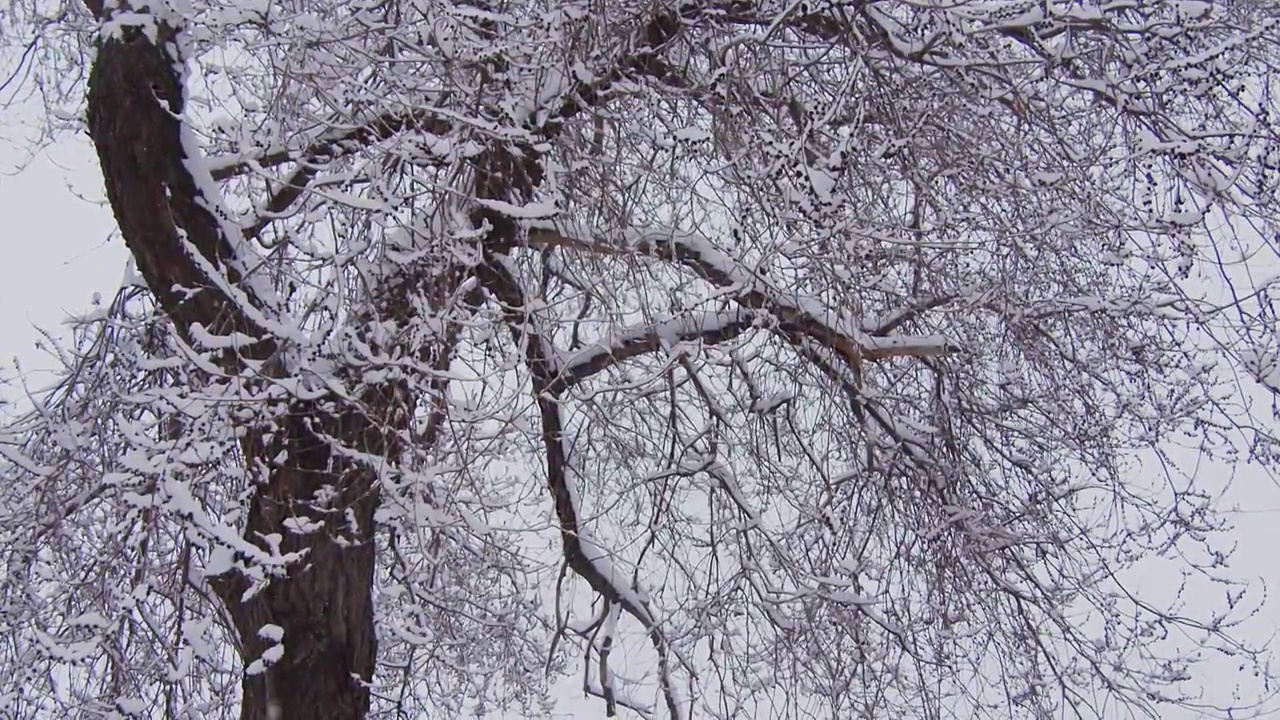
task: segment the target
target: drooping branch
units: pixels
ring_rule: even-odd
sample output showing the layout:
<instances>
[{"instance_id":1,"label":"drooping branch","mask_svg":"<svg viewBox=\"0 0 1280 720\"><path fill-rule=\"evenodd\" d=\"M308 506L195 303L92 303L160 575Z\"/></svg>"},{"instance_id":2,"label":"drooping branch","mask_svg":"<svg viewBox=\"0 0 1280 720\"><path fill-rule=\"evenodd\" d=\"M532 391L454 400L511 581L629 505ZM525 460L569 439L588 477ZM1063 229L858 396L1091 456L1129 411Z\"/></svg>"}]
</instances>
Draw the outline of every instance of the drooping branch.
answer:
<instances>
[{"instance_id":1,"label":"drooping branch","mask_svg":"<svg viewBox=\"0 0 1280 720\"><path fill-rule=\"evenodd\" d=\"M660 52L668 45L692 22L712 14L722 14L731 10L749 8L752 4L746 0L717 0L709 2L696 1L675 3L657 10L635 32L618 55L592 77L580 80L561 95L558 107L543 123L543 127L553 134L568 120L588 109L603 105L618 85L628 79L651 78L671 87L683 87L688 83L660 56Z\"/></svg>"},{"instance_id":2,"label":"drooping branch","mask_svg":"<svg viewBox=\"0 0 1280 720\"><path fill-rule=\"evenodd\" d=\"M426 108L413 110L384 112L361 124L335 126L303 150L272 149L252 157L232 156L212 160L209 164L213 179L220 180L293 162L296 166L262 206L258 216L243 229L245 238L256 238L273 219L290 208L302 195L317 176L324 165L345 155L356 153L371 144L389 139L401 133L415 131L443 137L454 125L436 113L434 109Z\"/></svg>"},{"instance_id":3,"label":"drooping branch","mask_svg":"<svg viewBox=\"0 0 1280 720\"><path fill-rule=\"evenodd\" d=\"M234 155L211 159L208 164L212 177L220 181L257 170L267 169L295 161L303 165L295 172L304 172L306 166L329 161L361 150L372 143L388 139L406 130L415 130L439 136L447 135L453 124L442 117L432 107L412 110L382 112L362 123L344 125L338 122L320 137L303 149L272 148L255 155Z\"/></svg>"},{"instance_id":4,"label":"drooping branch","mask_svg":"<svg viewBox=\"0 0 1280 720\"><path fill-rule=\"evenodd\" d=\"M840 387L857 419L865 423L868 418L900 442L906 442L914 460L923 464L923 458L888 417L868 404L863 387L863 362L905 357L925 360L954 353L960 347L943 336L901 336L891 333L917 314L947 303L952 298L940 298L922 303L870 324L872 333L822 304L777 287L695 234L671 230L625 231L616 236L602 238L562 224L539 222L527 225L530 245L583 251L606 256L653 256L683 265L717 287L734 292L730 296L755 325L765 325ZM592 374L617 361L655 350L661 345L656 326L634 330L609 346L585 350L562 370L563 383L573 384L578 373ZM707 333L708 339L720 340L720 332L742 332L728 323Z\"/></svg>"},{"instance_id":5,"label":"drooping branch","mask_svg":"<svg viewBox=\"0 0 1280 720\"><path fill-rule=\"evenodd\" d=\"M294 162L296 167L264 203L259 214L242 232L245 238L257 238L274 217L289 209L302 195L325 163L410 130L444 137L455 125L431 107L415 110L382 112L362 124L334 127L304 149L273 148L252 156L229 156L210 161L209 168L214 180L224 180L247 173ZM564 123L587 109L602 105L619 83L631 78L649 77L674 87L684 86L685 81L659 54L660 50L674 39L686 23L710 13L749 7L743 0L685 2L655 12L637 31L620 54L596 75L574 83L556 100L549 102L555 109L541 119L539 130L550 136L558 134ZM484 113L495 118L504 115L499 108L489 106Z\"/></svg>"},{"instance_id":6,"label":"drooping branch","mask_svg":"<svg viewBox=\"0 0 1280 720\"><path fill-rule=\"evenodd\" d=\"M257 238L274 217L286 211L301 197L325 163L410 130L444 137L455 125L430 107L412 110L383 112L360 124L334 127L304 149L272 148L255 155L232 155L213 160L208 164L213 180L221 180L293 162L297 166L264 203L260 215L243 230L245 238ZM616 85L631 77L650 77L674 86L682 85L681 77L659 56L658 51L676 36L685 23L713 9L722 9L744 4L736 0L719 3L684 3L655 13L637 32L624 51L596 76L576 83L563 93L557 107L542 120L541 129L554 137L565 122L587 109L602 104ZM499 118L502 114L499 108L489 107L486 114Z\"/></svg>"},{"instance_id":7,"label":"drooping branch","mask_svg":"<svg viewBox=\"0 0 1280 720\"><path fill-rule=\"evenodd\" d=\"M304 149L277 147L254 154L224 156L209 162L211 177L219 181L289 163L298 164L262 207L261 215L244 230L244 237L257 237L273 218L293 205L315 178L321 165L410 130L442 138L454 129L454 122L431 107L408 110L387 110L359 124L336 124ZM685 24L708 13L748 5L738 0L716 3L683 3L656 12L640 27L622 52L595 76L575 83L563 93L554 110L541 120L541 130L555 136L567 120L607 101L610 92L621 82L633 77L649 77L674 86L682 85L682 79L658 54L674 38ZM503 117L499 108L488 108L485 113L493 117Z\"/></svg>"},{"instance_id":8,"label":"drooping branch","mask_svg":"<svg viewBox=\"0 0 1280 720\"><path fill-rule=\"evenodd\" d=\"M515 341L524 344L527 363L532 380L532 389L540 412L549 488L559 522L565 563L594 590L610 602L614 603L643 626L658 656L659 680L670 717L678 719L685 717L683 703L674 684L670 665L673 652L657 619L650 610L643 589L629 585L622 573L610 560L605 549L596 543L580 525L575 485L576 479L565 437L560 394L563 390L563 382L557 389L557 353L536 319L528 310L524 292L514 274L504 266L505 257L489 255L476 271L483 285L503 306Z\"/></svg>"},{"instance_id":9,"label":"drooping branch","mask_svg":"<svg viewBox=\"0 0 1280 720\"><path fill-rule=\"evenodd\" d=\"M697 340L709 344L716 344L734 339L757 325L758 317L748 310L740 309L732 311L695 313L630 327L612 333L603 340L577 352L552 360L552 378L546 390L558 393L612 366L632 358L659 351L664 345Z\"/></svg>"}]
</instances>

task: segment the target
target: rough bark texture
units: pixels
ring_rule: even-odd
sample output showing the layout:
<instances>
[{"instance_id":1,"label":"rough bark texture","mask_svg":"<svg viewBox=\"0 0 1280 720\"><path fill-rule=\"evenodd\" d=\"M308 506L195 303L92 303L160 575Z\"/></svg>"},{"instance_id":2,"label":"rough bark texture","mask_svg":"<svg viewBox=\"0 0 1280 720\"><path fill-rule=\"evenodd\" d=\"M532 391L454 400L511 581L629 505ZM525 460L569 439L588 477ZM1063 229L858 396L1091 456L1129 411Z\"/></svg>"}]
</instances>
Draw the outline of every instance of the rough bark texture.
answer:
<instances>
[{"instance_id":1,"label":"rough bark texture","mask_svg":"<svg viewBox=\"0 0 1280 720\"><path fill-rule=\"evenodd\" d=\"M305 551L305 560L248 599L249 582L235 570L213 582L237 629L246 666L275 643L258 635L263 625L283 627L284 656L261 674L244 678L241 717L245 720L357 719L366 716L370 700L366 684L372 677L377 652L371 591L374 571L373 514L378 503L373 473L332 456L330 437L380 456L393 456L389 418L398 398L393 388L361 396L358 410L330 400L296 406L273 444L250 437L244 447L250 467L260 463L269 469L251 505L244 537L260 544L262 536L279 535L282 553ZM180 335L189 340L196 323L215 334L244 333L261 340L222 357L224 370L235 372L245 356L261 360L273 354L277 343L245 312L244 298L235 301L218 287L239 286L230 244L205 203L187 167L180 126L184 89L173 60L164 49L176 33L160 24L156 43L135 27L101 40L89 81L88 126L99 157L108 196L123 237L150 289ZM322 529L305 536L290 532L283 522L292 517L322 522ZM322 488L335 493L323 506L315 500ZM216 283L203 268L211 266L222 276ZM284 456L278 465L265 460Z\"/></svg>"},{"instance_id":2,"label":"rough bark texture","mask_svg":"<svg viewBox=\"0 0 1280 720\"><path fill-rule=\"evenodd\" d=\"M375 562L373 514L378 503L372 472L353 467L332 455L329 444L316 430L332 437L363 439L362 447L375 452L386 446L374 420L354 413L328 420L318 407L298 407L282 424L288 433L284 441L250 448L253 457L269 459L283 450L287 459L270 470L269 481L253 499L245 536L281 535L281 553L305 551L307 559L290 569L288 579L276 580L247 600L243 599L251 585L240 573L228 573L215 586L239 630L247 663L261 656L275 641L260 636L258 630L269 623L284 628L284 656L264 673L244 678L242 720L323 718L354 719L366 716L370 699L365 685L372 677L376 659L376 638L371 592ZM283 524L290 517L320 524L322 529L308 534L291 533ZM319 493L329 487L337 494L325 503L316 502ZM384 398L369 398L385 406Z\"/></svg>"},{"instance_id":3,"label":"rough bark texture","mask_svg":"<svg viewBox=\"0 0 1280 720\"><path fill-rule=\"evenodd\" d=\"M180 125L184 90L171 58L139 30L127 27L118 36L99 43L97 58L90 73L88 97L88 127L99 157L108 197L125 242L163 310L186 337L195 322L218 334L238 330L258 337L263 335L223 293L215 289L192 255L192 249L227 274L228 283L240 282L234 270L225 266L233 253L215 218L200 201L198 189L185 164ZM162 45L173 40L173 31L161 26L157 38Z\"/></svg>"}]
</instances>

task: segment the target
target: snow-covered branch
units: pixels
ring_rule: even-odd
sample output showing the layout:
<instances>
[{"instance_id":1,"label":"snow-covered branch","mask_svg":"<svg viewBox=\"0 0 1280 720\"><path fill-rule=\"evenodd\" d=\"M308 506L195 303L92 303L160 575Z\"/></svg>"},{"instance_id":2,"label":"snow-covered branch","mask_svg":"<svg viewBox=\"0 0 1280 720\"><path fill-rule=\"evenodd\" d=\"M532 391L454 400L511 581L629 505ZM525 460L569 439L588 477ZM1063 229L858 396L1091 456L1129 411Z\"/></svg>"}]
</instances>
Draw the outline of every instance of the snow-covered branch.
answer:
<instances>
[{"instance_id":1,"label":"snow-covered branch","mask_svg":"<svg viewBox=\"0 0 1280 720\"><path fill-rule=\"evenodd\" d=\"M861 329L857 321L846 313L780 288L735 260L701 235L669 229L632 230L609 233L590 233L569 223L534 221L527 226L529 244L541 247L558 247L611 256L651 256L678 263L719 288L730 291L729 295L746 311L765 313L775 319L779 328L796 332L830 347L847 361L857 363L901 357L938 357L957 352L960 344L941 336L872 335Z\"/></svg>"}]
</instances>

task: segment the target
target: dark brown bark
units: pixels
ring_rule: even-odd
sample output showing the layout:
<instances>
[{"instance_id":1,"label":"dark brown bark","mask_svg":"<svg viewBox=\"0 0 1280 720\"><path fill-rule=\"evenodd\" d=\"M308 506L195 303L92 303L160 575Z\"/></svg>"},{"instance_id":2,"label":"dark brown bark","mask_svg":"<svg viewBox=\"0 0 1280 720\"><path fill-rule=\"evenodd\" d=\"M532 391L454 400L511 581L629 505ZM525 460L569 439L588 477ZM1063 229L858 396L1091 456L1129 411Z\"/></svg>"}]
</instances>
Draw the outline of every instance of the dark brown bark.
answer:
<instances>
[{"instance_id":1,"label":"dark brown bark","mask_svg":"<svg viewBox=\"0 0 1280 720\"><path fill-rule=\"evenodd\" d=\"M333 397L298 403L278 422L271 442L252 434L243 444L246 466L264 475L251 502L244 537L255 544L275 535L282 553L304 552L303 560L259 590L236 570L212 581L237 630L246 666L276 643L259 632L267 624L283 628L283 656L260 674L243 679L242 720L356 720L367 715L377 650L372 588L376 560L373 516L378 504L376 472L333 451L340 444L394 464L411 402L403 385L364 389L357 398ZM270 317L243 282L235 253L240 238L227 237L187 167L181 124L185 93L177 59L168 54L177 31L157 21L151 34L127 27L100 41L89 81L88 122L103 172L107 194L125 242L158 303L181 337L193 343L197 324L214 335L242 334L254 339L246 346L220 353L224 371L239 372L247 359L262 361L276 357L280 342L255 318ZM659 13L636 38L639 48L625 56L597 82L581 85L542 130L553 137L565 120L602 101L614 83L638 74L677 84L678 79L656 54L678 32L683 15L701 11L693 5L676 13ZM549 398L539 398L548 448L549 488L562 525L566 560L610 601L623 601L579 546L575 513L566 491L560 413ZM335 156L344 147L427 125L442 133L441 121L424 112L386 118L315 145L267 203L268 214L285 210L300 197L314 176L314 162ZM475 194L479 197L527 203L543 177L534 149L496 146L476 161ZM406 320L405 294L425 293L440 300L451 295L469 270L455 267L408 269L374 301L379 317ZM474 220L488 229L483 248L490 257L518 245L521 233L513 219L491 210L477 210ZM513 280L489 266L482 270L488 291L518 308L524 299ZM414 354L441 370L448 363L454 339ZM540 388L550 384L548 359L532 348L528 360ZM284 525L291 518L309 519L319 528L299 535ZM100 0L84 0L100 20L106 11ZM253 238L265 227L265 219L241 234ZM287 153L264 158L271 165L288 162ZM282 371L276 362L260 365L270 374ZM220 172L225 176L244 170L234 165ZM438 410L429 426L439 429ZM434 443L434 429L421 442ZM639 617L648 611L627 607ZM119 11L133 11L125 0Z\"/></svg>"},{"instance_id":2,"label":"dark brown bark","mask_svg":"<svg viewBox=\"0 0 1280 720\"><path fill-rule=\"evenodd\" d=\"M246 664L261 656L275 642L258 634L265 624L283 628L284 656L262 674L244 678L241 720L332 718L338 720L364 718L369 708L369 694L364 684L372 679L376 658L376 637L371 592L375 562L373 514L378 503L373 472L333 457L330 438L356 440L369 452L388 451L379 419L353 412L331 419L316 405L299 406L281 424L287 439L267 446L248 447L248 456L259 458L278 457L283 449L285 458L270 471L269 480L252 500L245 536L251 538L278 533L281 553L306 552L304 561L291 567L287 578L275 580L247 600L243 599L251 584L239 573L229 573L214 584L229 611L241 638ZM283 524L289 517L319 524L320 529L306 534L291 533ZM317 493L331 488L337 495L321 503ZM384 408L394 404L388 398L367 399Z\"/></svg>"},{"instance_id":3,"label":"dark brown bark","mask_svg":"<svg viewBox=\"0 0 1280 720\"><path fill-rule=\"evenodd\" d=\"M246 666L275 643L258 633L267 624L283 627L284 656L261 674L244 678L241 717L245 720L359 719L367 715L370 699L365 683L372 679L376 657L372 588L375 558L373 513L378 505L374 472L334 456L333 441L393 459L397 451L392 442L404 399L396 387L368 391L356 402L335 398L295 406L271 444L251 437L243 445L248 465L269 468L250 508L244 538L261 545L263 536L279 536L283 553L305 551L305 559L248 599L249 582L235 570L212 583L238 629ZM209 210L186 164L180 125L184 89L174 61L164 49L175 33L161 23L155 44L141 30L130 28L100 42L89 80L88 127L99 157L108 196L123 237L159 305L181 336L191 342L197 323L213 334L244 333L257 341L221 356L223 369L235 372L244 358L267 359L277 350L277 340L252 319L260 310L235 270L234 248ZM283 523L290 518L312 518L321 528L310 534L295 534ZM321 488L336 491L325 503L316 502ZM101 8L90 1L90 9L101 15ZM221 288L236 287L235 298Z\"/></svg>"},{"instance_id":4,"label":"dark brown bark","mask_svg":"<svg viewBox=\"0 0 1280 720\"><path fill-rule=\"evenodd\" d=\"M257 346L242 349L241 355L264 358L274 349L264 330L250 320L243 307L224 294L194 259L192 250L225 276L227 284L238 284L241 279L229 264L233 251L215 218L202 201L198 187L186 166L179 119L184 107L184 91L173 60L161 47L174 39L174 31L160 24L155 45L137 28L126 28L115 37L99 43L97 57L90 73L88 95L88 127L97 151L109 199L124 240L161 308L187 340L194 324L199 323L212 333L225 335L235 331L260 339Z\"/></svg>"}]
</instances>

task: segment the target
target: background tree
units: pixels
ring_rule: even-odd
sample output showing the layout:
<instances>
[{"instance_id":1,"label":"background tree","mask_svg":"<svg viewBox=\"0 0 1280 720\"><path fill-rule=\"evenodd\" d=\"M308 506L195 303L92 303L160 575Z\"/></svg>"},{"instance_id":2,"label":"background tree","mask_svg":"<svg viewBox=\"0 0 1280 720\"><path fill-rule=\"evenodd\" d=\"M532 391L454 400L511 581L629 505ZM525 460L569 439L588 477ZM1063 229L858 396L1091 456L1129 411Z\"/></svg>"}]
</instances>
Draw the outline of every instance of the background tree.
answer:
<instances>
[{"instance_id":1,"label":"background tree","mask_svg":"<svg viewBox=\"0 0 1280 720\"><path fill-rule=\"evenodd\" d=\"M1276 438L1252 422L1235 370L1271 382L1274 322L1264 282L1222 302L1218 292L1273 249L1280 157L1271 93L1278 31L1271 3L837 0L828 2L339 0L15 3L4 23L27 87L44 95L50 131L87 128L137 281L80 324L59 383L0 429L1 637L4 712L18 717L93 716L292 718L424 717L512 706L536 715L553 679L576 669L606 710L672 717L1111 717L1203 703L1189 672L1207 650L1230 654L1247 670L1265 659L1229 632L1249 606L1229 581L1221 611L1137 593L1125 571L1144 558L1169 557L1204 577L1222 579L1212 498L1174 467L1156 483L1136 475L1133 457L1183 443L1222 463L1272 460Z\"/></svg>"}]
</instances>

